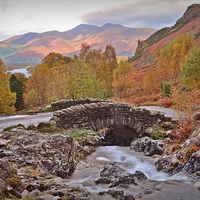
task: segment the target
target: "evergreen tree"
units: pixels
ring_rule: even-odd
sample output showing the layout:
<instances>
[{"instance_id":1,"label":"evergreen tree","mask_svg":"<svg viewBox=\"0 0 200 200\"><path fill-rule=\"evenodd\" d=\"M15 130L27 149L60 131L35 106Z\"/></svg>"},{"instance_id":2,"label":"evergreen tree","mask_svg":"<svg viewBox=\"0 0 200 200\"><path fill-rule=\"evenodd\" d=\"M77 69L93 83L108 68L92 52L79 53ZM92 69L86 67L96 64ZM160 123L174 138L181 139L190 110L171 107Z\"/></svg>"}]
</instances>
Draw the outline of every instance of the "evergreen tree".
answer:
<instances>
[{"instance_id":1,"label":"evergreen tree","mask_svg":"<svg viewBox=\"0 0 200 200\"><path fill-rule=\"evenodd\" d=\"M16 101L14 105L17 111L25 109L24 108L24 100L23 96L24 90L24 86L21 81L17 79L17 77L13 74L10 78L10 86L11 92L16 93Z\"/></svg>"}]
</instances>

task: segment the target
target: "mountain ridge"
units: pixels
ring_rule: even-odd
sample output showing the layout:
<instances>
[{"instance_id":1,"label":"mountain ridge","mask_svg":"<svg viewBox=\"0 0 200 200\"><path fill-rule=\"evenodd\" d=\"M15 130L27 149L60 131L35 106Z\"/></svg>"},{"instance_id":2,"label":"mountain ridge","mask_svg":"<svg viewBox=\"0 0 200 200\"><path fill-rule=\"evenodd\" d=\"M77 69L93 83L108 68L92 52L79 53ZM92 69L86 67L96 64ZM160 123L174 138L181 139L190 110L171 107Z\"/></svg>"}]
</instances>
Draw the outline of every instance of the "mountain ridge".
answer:
<instances>
[{"instance_id":1,"label":"mountain ridge","mask_svg":"<svg viewBox=\"0 0 200 200\"><path fill-rule=\"evenodd\" d=\"M0 42L0 56L6 65L35 65L41 62L42 59L51 52L60 53L64 55L72 55L80 50L82 43L86 43L92 47L90 48L105 48L106 44L111 44L115 48L118 55L124 54L130 56L132 56L136 48L138 39L144 39L146 38L156 31L156 29L146 28L130 28L117 24L107 23L100 27L92 25L85 24L81 24L73 28L73 29L61 32L54 30L41 33L37 33L31 32L16 36Z\"/></svg>"},{"instance_id":2,"label":"mountain ridge","mask_svg":"<svg viewBox=\"0 0 200 200\"><path fill-rule=\"evenodd\" d=\"M192 4L192 5L188 7L182 17L178 19L174 25L170 27L165 27L159 30L154 33L149 37L146 39L142 41L138 41L138 43L135 54L130 60L135 68L138 69L147 67L151 66L155 66L156 60L153 54L174 39L179 35L184 34L192 34L196 43L196 44L200 46L200 4Z\"/></svg>"}]
</instances>

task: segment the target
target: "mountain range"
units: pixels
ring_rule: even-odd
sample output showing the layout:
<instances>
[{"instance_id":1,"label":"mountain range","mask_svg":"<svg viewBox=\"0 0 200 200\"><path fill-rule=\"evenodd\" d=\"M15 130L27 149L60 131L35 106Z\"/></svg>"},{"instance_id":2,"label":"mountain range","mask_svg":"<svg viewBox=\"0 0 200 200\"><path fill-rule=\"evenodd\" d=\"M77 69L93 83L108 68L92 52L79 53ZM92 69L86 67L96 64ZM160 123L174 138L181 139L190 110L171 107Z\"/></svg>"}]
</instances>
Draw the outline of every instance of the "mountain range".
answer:
<instances>
[{"instance_id":1,"label":"mountain range","mask_svg":"<svg viewBox=\"0 0 200 200\"><path fill-rule=\"evenodd\" d=\"M10 38L1 42L0 43L0 56L5 64L8 66L33 66L41 62L43 58L51 52L60 53L67 56L72 56L78 53L81 47L81 44L86 43L92 48L104 48L108 44L112 45L115 49L118 56L120 55L133 56L137 45L138 40L144 40L158 30L147 28L130 28L126 27L116 24L112 24L108 23L100 27L91 25L82 24L70 30L64 32L54 31L50 31L42 33L28 33Z\"/></svg>"},{"instance_id":2,"label":"mountain range","mask_svg":"<svg viewBox=\"0 0 200 200\"><path fill-rule=\"evenodd\" d=\"M196 44L200 46L200 4L194 4L189 6L181 18L177 20L173 27L165 27L159 30L147 28L130 28L117 24L112 24L108 23L100 27L92 25L82 24L70 30L64 32L54 31L50 31L42 33L28 33L10 38L1 42L0 43L0 57L7 66L15 66L13 67L22 66L34 66L42 61L43 58L51 52L60 53L67 56L73 56L74 54L78 54L82 44L87 43L92 48L104 48L107 44L111 44L115 49L118 56L122 55L129 56L132 63L135 68L142 68L154 65L156 61L154 56L155 52L171 41L180 34L193 34Z\"/></svg>"}]
</instances>

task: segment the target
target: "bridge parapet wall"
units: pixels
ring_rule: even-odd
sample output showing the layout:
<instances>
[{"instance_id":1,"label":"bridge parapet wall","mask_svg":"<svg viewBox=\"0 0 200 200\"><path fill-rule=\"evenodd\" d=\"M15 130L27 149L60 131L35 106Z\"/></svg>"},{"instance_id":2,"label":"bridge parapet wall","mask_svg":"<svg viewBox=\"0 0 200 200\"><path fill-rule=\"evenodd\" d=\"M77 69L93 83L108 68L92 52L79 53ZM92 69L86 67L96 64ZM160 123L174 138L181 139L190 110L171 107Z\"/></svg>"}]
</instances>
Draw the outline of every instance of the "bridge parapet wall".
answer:
<instances>
[{"instance_id":1,"label":"bridge parapet wall","mask_svg":"<svg viewBox=\"0 0 200 200\"><path fill-rule=\"evenodd\" d=\"M65 109L72 106L87 104L94 103L103 102L107 102L106 100L94 99L88 98L86 99L82 99L74 100L68 99L64 99L60 101L55 102L51 104L51 107L54 111L57 110Z\"/></svg>"}]
</instances>

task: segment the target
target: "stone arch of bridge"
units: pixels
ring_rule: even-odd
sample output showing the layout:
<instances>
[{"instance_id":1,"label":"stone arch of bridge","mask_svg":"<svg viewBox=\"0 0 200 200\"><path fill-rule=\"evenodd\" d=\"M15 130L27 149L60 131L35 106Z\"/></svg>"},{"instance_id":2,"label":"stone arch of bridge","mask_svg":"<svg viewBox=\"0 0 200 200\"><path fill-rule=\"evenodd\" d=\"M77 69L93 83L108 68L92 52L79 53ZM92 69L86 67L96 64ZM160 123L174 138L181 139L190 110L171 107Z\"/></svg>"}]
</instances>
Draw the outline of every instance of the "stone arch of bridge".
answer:
<instances>
[{"instance_id":1,"label":"stone arch of bridge","mask_svg":"<svg viewBox=\"0 0 200 200\"><path fill-rule=\"evenodd\" d=\"M57 127L64 128L64 129L77 128L91 129L97 131L106 127L111 127L110 130L115 131L117 129L121 129L128 130L133 134L132 137L134 140L135 136L139 137L145 134L145 130L150 127L154 124L157 124L163 121L170 121L172 118L166 118L162 113L156 112L151 112L148 110L138 108L134 108L126 104L119 103L107 101L96 101L89 103L85 103L81 101L84 104L76 104L76 102L73 102L73 106L62 108L64 107L62 103L57 106L57 110L61 106L61 110L54 111L54 116L52 120L54 120ZM66 106L72 104L71 102L64 102ZM122 131L123 134L128 138L128 134ZM115 134L118 135L118 133Z\"/></svg>"}]
</instances>

